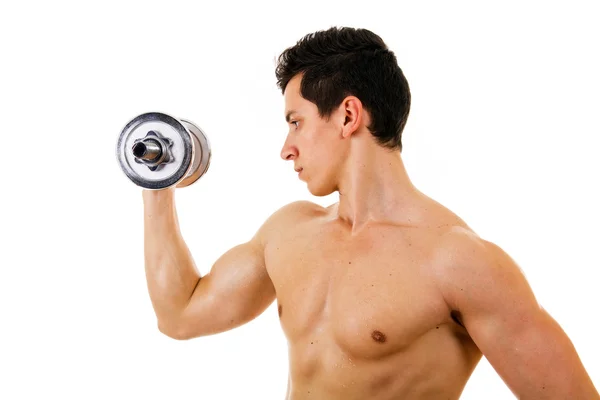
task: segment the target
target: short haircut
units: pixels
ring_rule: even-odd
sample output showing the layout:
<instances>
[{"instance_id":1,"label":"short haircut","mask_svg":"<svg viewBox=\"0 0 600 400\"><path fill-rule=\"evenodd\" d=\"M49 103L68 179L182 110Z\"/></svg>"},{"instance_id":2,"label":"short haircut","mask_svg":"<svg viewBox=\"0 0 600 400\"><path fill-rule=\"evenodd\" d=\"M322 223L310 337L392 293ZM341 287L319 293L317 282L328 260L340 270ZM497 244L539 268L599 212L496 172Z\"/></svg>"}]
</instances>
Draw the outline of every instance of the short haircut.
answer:
<instances>
[{"instance_id":1,"label":"short haircut","mask_svg":"<svg viewBox=\"0 0 600 400\"><path fill-rule=\"evenodd\" d=\"M411 97L409 85L398 63L395 55L378 35L366 29L343 27L334 27L308 34L299 40L295 45L284 50L278 58L276 69L277 86L284 92L290 80L298 74L302 74L301 89L301 96L316 105L321 118L328 118L347 96L352 95L358 97L371 117L371 124L367 127L381 146L402 151L402 134L410 111Z\"/></svg>"}]
</instances>

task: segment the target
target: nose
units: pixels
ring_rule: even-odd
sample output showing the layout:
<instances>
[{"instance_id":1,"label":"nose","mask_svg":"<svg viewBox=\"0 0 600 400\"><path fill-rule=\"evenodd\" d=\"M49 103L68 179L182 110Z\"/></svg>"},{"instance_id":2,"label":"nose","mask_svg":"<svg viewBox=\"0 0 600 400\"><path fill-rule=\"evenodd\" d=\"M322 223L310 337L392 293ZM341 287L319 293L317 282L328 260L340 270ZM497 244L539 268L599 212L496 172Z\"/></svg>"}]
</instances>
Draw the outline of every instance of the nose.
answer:
<instances>
[{"instance_id":1,"label":"nose","mask_svg":"<svg viewBox=\"0 0 600 400\"><path fill-rule=\"evenodd\" d=\"M290 140L286 140L281 151L280 155L283 160L294 160L298 155L298 150L296 146L292 145L289 141Z\"/></svg>"}]
</instances>

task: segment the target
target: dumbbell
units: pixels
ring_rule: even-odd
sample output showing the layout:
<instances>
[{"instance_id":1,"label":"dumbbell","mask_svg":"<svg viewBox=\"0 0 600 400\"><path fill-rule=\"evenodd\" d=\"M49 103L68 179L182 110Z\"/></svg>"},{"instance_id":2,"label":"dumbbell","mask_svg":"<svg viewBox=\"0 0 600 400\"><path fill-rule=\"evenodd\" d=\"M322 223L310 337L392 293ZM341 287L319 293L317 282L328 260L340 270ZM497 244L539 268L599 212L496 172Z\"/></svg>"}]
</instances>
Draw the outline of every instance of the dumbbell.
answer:
<instances>
[{"instance_id":1,"label":"dumbbell","mask_svg":"<svg viewBox=\"0 0 600 400\"><path fill-rule=\"evenodd\" d=\"M119 164L126 176L134 183L143 188L155 190L168 188L174 186L178 188L187 187L195 182L206 173L209 167L211 158L211 148L209 140L203 131L195 124L187 120L181 119L159 112L149 112L136 117L126 124L119 136L116 148L116 153Z\"/></svg>"}]
</instances>

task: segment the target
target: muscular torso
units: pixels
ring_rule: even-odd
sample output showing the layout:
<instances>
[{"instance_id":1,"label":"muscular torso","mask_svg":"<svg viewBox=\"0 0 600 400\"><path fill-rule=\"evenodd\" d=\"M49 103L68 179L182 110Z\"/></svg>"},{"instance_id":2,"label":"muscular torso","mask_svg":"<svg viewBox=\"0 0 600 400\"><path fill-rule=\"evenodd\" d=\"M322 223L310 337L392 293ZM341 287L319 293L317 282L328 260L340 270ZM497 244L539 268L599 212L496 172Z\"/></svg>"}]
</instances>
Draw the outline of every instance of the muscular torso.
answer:
<instances>
[{"instance_id":1,"label":"muscular torso","mask_svg":"<svg viewBox=\"0 0 600 400\"><path fill-rule=\"evenodd\" d=\"M457 399L482 355L462 326L460 320L446 304L436 285L436 259L433 255L441 236L457 226L468 229L457 217L443 207L429 204L426 216L410 226L390 225L370 225L356 234L351 233L349 227L336 217L336 206L325 209L315 205L305 207L293 220L293 226L280 231L268 241L265 251L265 259L269 274L275 287L282 328L288 340L290 365L287 399L377 399Z\"/></svg>"}]
</instances>

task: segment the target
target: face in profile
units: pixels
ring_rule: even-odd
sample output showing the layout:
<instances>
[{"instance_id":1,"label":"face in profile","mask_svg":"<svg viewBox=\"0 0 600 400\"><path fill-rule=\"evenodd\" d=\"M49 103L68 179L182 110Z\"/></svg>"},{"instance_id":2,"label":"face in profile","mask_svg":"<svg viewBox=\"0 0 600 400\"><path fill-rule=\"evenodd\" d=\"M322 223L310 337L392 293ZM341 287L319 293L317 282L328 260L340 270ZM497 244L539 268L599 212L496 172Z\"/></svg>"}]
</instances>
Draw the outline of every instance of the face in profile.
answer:
<instances>
[{"instance_id":1,"label":"face in profile","mask_svg":"<svg viewBox=\"0 0 600 400\"><path fill-rule=\"evenodd\" d=\"M343 140L342 131L345 118L342 105L327 119L320 117L317 106L313 103L303 98L300 93L301 75L297 75L289 81L284 93L285 109L285 115L288 128L288 133L281 152L281 158L294 162L292 166L296 171L300 171L299 178L307 183L309 191L316 196L326 196L337 190L338 178L349 148L349 140Z\"/></svg>"}]
</instances>

